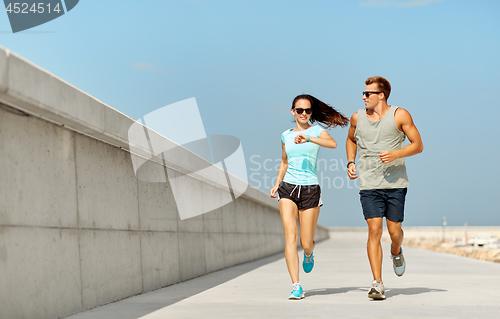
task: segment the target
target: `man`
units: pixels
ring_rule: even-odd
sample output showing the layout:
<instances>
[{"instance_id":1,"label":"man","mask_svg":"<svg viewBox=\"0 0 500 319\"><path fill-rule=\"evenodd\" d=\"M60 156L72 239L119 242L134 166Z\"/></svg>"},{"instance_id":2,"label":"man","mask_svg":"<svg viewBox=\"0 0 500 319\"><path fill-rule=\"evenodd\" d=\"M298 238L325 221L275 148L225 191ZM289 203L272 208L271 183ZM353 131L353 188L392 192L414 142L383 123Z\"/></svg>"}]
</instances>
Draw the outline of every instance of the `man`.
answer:
<instances>
[{"instance_id":1,"label":"man","mask_svg":"<svg viewBox=\"0 0 500 319\"><path fill-rule=\"evenodd\" d=\"M357 168L359 169L360 187L360 199L365 219L368 225L368 234L367 251L373 276L373 282L368 294L368 298L379 299L385 299L385 291L381 275L382 269L382 250L380 241L383 231L383 217L385 217L391 240L391 253L395 274L402 277L406 265L403 255L402 245L403 239L403 231L401 227L404 217L404 205L408 184L404 158L418 154L424 150L420 135L408 111L404 109L388 105L387 100L390 94L391 86L388 80L379 76L369 77L365 82L366 86L362 98L365 103L365 110L361 109L352 115L346 145L348 175L350 179L358 178ZM355 162L356 152L359 152L359 168ZM410 144L404 147L405 137L409 140Z\"/></svg>"}]
</instances>

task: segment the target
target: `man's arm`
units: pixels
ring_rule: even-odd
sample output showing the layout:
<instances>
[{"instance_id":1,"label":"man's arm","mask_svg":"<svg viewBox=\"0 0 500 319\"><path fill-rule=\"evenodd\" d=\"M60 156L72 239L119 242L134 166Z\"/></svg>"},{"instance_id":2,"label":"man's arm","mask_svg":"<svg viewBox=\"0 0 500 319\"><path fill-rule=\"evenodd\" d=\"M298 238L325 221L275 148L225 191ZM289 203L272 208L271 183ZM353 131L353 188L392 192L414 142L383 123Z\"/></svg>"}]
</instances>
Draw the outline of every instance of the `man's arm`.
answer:
<instances>
[{"instance_id":1,"label":"man's arm","mask_svg":"<svg viewBox=\"0 0 500 319\"><path fill-rule=\"evenodd\" d=\"M350 125L346 142L346 153L348 162L354 162L356 157L357 149L357 144L354 135L356 129L357 123L357 113L354 113L351 117L350 121ZM356 164L352 163L348 167L348 175L350 179L355 179L358 177L356 169Z\"/></svg>"},{"instance_id":2,"label":"man's arm","mask_svg":"<svg viewBox=\"0 0 500 319\"><path fill-rule=\"evenodd\" d=\"M379 156L383 163L388 163L393 161L398 158L402 158L412 156L422 152L423 150L423 145L420 134L418 130L414 124L412 118L410 114L406 109L398 108L395 115L395 119L396 125L400 131L404 132L408 138L410 144L399 150L393 151L386 151L380 152Z\"/></svg>"}]
</instances>

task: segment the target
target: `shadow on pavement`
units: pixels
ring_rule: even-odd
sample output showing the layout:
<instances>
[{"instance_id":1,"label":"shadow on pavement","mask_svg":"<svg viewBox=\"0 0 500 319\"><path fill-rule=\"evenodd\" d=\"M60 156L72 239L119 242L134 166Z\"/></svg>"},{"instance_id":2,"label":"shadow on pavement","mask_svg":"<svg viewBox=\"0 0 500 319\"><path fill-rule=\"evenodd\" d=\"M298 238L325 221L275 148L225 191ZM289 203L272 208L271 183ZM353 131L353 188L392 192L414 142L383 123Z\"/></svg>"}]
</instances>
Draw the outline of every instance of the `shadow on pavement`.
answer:
<instances>
[{"instance_id":1,"label":"shadow on pavement","mask_svg":"<svg viewBox=\"0 0 500 319\"><path fill-rule=\"evenodd\" d=\"M412 287L408 288L395 288L386 290L385 294L386 298L388 298L399 295L415 295L424 293L437 292L445 292L448 290L430 288L420 287Z\"/></svg>"},{"instance_id":2,"label":"shadow on pavement","mask_svg":"<svg viewBox=\"0 0 500 319\"><path fill-rule=\"evenodd\" d=\"M393 297L399 295L415 295L424 293L437 292L445 292L448 290L430 288L420 287L412 287L408 288L394 288L386 290L385 294L386 298ZM324 288L308 290L304 291L306 296L309 297L317 295L332 295L346 293L350 291L354 291L359 290L368 292L368 287L340 287L338 288Z\"/></svg>"},{"instance_id":3,"label":"shadow on pavement","mask_svg":"<svg viewBox=\"0 0 500 319\"><path fill-rule=\"evenodd\" d=\"M338 288L326 288L318 289L306 290L304 294L308 297L316 295L333 295L337 294L346 293L350 291L359 290L366 290L366 287L342 287Z\"/></svg>"}]
</instances>

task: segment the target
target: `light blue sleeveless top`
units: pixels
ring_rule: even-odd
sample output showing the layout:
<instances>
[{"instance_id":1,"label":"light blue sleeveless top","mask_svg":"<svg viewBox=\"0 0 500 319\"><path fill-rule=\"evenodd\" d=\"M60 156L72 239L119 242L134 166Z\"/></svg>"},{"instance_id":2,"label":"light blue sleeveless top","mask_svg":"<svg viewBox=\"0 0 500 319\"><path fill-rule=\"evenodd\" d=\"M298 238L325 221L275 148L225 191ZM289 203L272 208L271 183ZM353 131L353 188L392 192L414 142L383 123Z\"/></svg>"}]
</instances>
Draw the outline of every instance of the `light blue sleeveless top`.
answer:
<instances>
[{"instance_id":1,"label":"light blue sleeveless top","mask_svg":"<svg viewBox=\"0 0 500 319\"><path fill-rule=\"evenodd\" d=\"M314 137L319 137L321 133L324 129L319 126L312 126L306 130L298 132L293 132L291 128L282 133L281 138L284 144L288 160L288 168L283 180L288 183L298 185L315 185L319 184L316 172L318 154L320 146L314 143L308 142L301 144L295 144L294 141L295 137L300 133Z\"/></svg>"}]
</instances>

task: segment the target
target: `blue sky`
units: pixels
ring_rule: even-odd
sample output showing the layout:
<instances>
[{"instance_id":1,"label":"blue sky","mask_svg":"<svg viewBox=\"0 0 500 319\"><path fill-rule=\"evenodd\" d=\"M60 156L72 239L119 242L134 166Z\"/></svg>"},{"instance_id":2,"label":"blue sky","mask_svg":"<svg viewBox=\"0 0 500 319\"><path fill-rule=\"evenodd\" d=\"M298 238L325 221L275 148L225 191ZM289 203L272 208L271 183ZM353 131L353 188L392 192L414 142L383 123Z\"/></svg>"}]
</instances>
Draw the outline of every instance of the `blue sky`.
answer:
<instances>
[{"instance_id":1,"label":"blue sky","mask_svg":"<svg viewBox=\"0 0 500 319\"><path fill-rule=\"evenodd\" d=\"M365 78L375 75L385 76L394 87L388 103L406 108L412 115L424 141L425 152L407 160L410 185L407 199L405 226L440 225L442 216L447 216L448 225L500 225L500 212L493 200L498 192L500 146L497 140L500 111L498 95L500 63L500 1L422 0L403 1L389 0L335 1L212 1L204 0L154 1L81 1L72 11L57 19L32 29L12 34L6 12L0 15L0 44L60 77L124 113L136 119L163 106L195 96L208 135L233 135L240 139L245 153L250 183L268 192L277 173L275 167L281 155L280 134L293 125L289 111L291 102L297 94L309 93L330 104L348 116L364 106L361 99ZM358 191L347 183L344 170L346 129L336 128L329 132L338 141L338 149L321 149L318 173L323 185L323 205L319 222L331 226L365 226L360 207Z\"/></svg>"}]
</instances>

